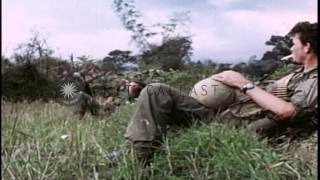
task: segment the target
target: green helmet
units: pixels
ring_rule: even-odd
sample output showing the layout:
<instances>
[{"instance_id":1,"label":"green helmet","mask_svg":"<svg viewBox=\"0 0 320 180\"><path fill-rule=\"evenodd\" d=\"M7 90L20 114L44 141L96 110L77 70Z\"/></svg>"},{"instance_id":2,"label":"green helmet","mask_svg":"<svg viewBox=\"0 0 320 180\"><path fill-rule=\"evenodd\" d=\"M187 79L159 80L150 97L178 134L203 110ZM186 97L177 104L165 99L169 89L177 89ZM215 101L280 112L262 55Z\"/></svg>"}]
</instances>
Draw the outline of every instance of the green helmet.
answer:
<instances>
[{"instance_id":1,"label":"green helmet","mask_svg":"<svg viewBox=\"0 0 320 180\"><path fill-rule=\"evenodd\" d=\"M222 110L226 108L230 105L235 102L235 98L236 94L235 89L220 82L209 78L200 81L195 84L190 92L190 96L194 98L200 103L212 109L217 110L219 109Z\"/></svg>"}]
</instances>

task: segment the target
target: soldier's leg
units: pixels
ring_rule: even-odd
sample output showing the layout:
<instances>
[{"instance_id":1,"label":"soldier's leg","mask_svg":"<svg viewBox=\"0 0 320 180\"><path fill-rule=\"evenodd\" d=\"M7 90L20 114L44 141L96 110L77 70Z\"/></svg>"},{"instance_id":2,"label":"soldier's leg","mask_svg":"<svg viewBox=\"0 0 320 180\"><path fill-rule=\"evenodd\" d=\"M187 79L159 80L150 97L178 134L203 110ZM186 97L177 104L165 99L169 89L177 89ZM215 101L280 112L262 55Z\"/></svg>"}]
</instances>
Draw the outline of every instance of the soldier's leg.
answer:
<instances>
[{"instance_id":1,"label":"soldier's leg","mask_svg":"<svg viewBox=\"0 0 320 180\"><path fill-rule=\"evenodd\" d=\"M189 123L193 118L206 118L213 113L210 109L206 108L191 97L179 91L164 84L155 83L147 86L142 90L138 100L136 110L132 117L126 130L125 137L135 144L135 145L140 144L145 144L142 146L148 146L160 145L161 138L166 135L166 131L167 125L177 125L185 123ZM179 116L175 116L173 119L174 113L179 113ZM143 153L137 153L137 157L140 154L145 154ZM136 145L134 149L139 149ZM145 147L142 149L146 149Z\"/></svg>"},{"instance_id":2,"label":"soldier's leg","mask_svg":"<svg viewBox=\"0 0 320 180\"><path fill-rule=\"evenodd\" d=\"M279 137L283 132L287 126L287 123L285 122L278 122L267 117L260 119L249 124L247 127L250 133L254 134L258 137L260 138L269 137Z\"/></svg>"},{"instance_id":3,"label":"soldier's leg","mask_svg":"<svg viewBox=\"0 0 320 180\"><path fill-rule=\"evenodd\" d=\"M84 92L80 92L78 96L79 96L78 99L76 106L77 110L76 111L77 114L79 114L79 119L82 119L86 112L90 111L92 115L98 115L99 110L101 107L101 105L92 97L86 93Z\"/></svg>"}]
</instances>

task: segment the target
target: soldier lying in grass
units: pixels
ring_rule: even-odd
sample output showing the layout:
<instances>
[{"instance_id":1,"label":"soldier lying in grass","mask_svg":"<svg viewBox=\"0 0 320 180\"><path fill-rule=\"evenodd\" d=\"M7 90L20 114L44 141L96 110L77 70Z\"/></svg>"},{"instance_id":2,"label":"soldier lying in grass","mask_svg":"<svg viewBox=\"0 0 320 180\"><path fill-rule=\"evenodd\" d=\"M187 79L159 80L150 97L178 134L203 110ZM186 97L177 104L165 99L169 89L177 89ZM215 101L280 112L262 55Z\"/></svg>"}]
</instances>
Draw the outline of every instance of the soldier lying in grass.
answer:
<instances>
[{"instance_id":1,"label":"soldier lying in grass","mask_svg":"<svg viewBox=\"0 0 320 180\"><path fill-rule=\"evenodd\" d=\"M293 62L303 66L299 69L264 88L257 86L238 72L232 71L226 71L213 75L209 78L223 83L236 91L235 101L225 109L223 108L211 108L204 104L197 98L190 96L164 84L158 83L151 84L142 90L137 102L136 109L126 129L125 138L132 142L137 159L144 164L149 162L153 155L154 150L161 144L166 133L168 126L188 124L194 119L212 119L220 110L221 114L220 122L235 127L242 127L247 129L255 134L268 135L272 136L278 133L282 133L287 130L294 128L312 130L317 122L312 122L317 110L317 87L318 89L317 76L318 51L317 42L317 23L302 22L295 25L289 34L292 38L293 42L291 49Z\"/></svg>"}]
</instances>

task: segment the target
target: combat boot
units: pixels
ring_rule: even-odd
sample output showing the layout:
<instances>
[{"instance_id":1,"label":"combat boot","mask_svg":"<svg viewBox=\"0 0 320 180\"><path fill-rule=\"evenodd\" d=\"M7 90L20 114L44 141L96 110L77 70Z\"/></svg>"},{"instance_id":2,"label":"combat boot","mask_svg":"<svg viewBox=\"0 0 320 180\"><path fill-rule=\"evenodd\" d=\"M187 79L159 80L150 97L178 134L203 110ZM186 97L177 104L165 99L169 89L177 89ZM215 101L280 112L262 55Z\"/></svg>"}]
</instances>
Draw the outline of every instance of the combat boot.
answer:
<instances>
[{"instance_id":1,"label":"combat boot","mask_svg":"<svg viewBox=\"0 0 320 180\"><path fill-rule=\"evenodd\" d=\"M160 143L143 141L137 141L139 142L135 142L132 144L133 146L132 150L135 157L138 162L139 166L140 164L142 168L145 168L150 165L151 161L152 163L153 156L156 150L160 145ZM112 179L113 176L116 171L118 163L114 162L111 160L109 165L113 167L112 168L104 172L102 176L103 178ZM119 153L113 153L115 156ZM118 159L116 158L110 158L113 159Z\"/></svg>"},{"instance_id":2,"label":"combat boot","mask_svg":"<svg viewBox=\"0 0 320 180\"><path fill-rule=\"evenodd\" d=\"M139 142L134 142L133 147L135 157L142 166L143 167L149 166L152 161L155 150L159 147L159 144L157 143L151 142L137 141Z\"/></svg>"}]
</instances>

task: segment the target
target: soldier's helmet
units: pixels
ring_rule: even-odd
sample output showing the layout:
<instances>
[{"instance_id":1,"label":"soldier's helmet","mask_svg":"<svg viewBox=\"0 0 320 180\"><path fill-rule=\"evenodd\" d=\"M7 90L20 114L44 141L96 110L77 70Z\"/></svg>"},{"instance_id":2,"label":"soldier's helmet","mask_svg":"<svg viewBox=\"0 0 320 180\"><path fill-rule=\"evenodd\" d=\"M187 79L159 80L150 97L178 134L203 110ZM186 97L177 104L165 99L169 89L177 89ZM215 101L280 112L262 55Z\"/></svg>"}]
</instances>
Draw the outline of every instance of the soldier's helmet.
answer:
<instances>
[{"instance_id":1,"label":"soldier's helmet","mask_svg":"<svg viewBox=\"0 0 320 180\"><path fill-rule=\"evenodd\" d=\"M235 102L236 95L235 88L226 85L218 81L208 78L200 81L195 84L189 94L190 96L194 98L200 103L212 109L217 110L221 110L225 109L230 105Z\"/></svg>"}]
</instances>

